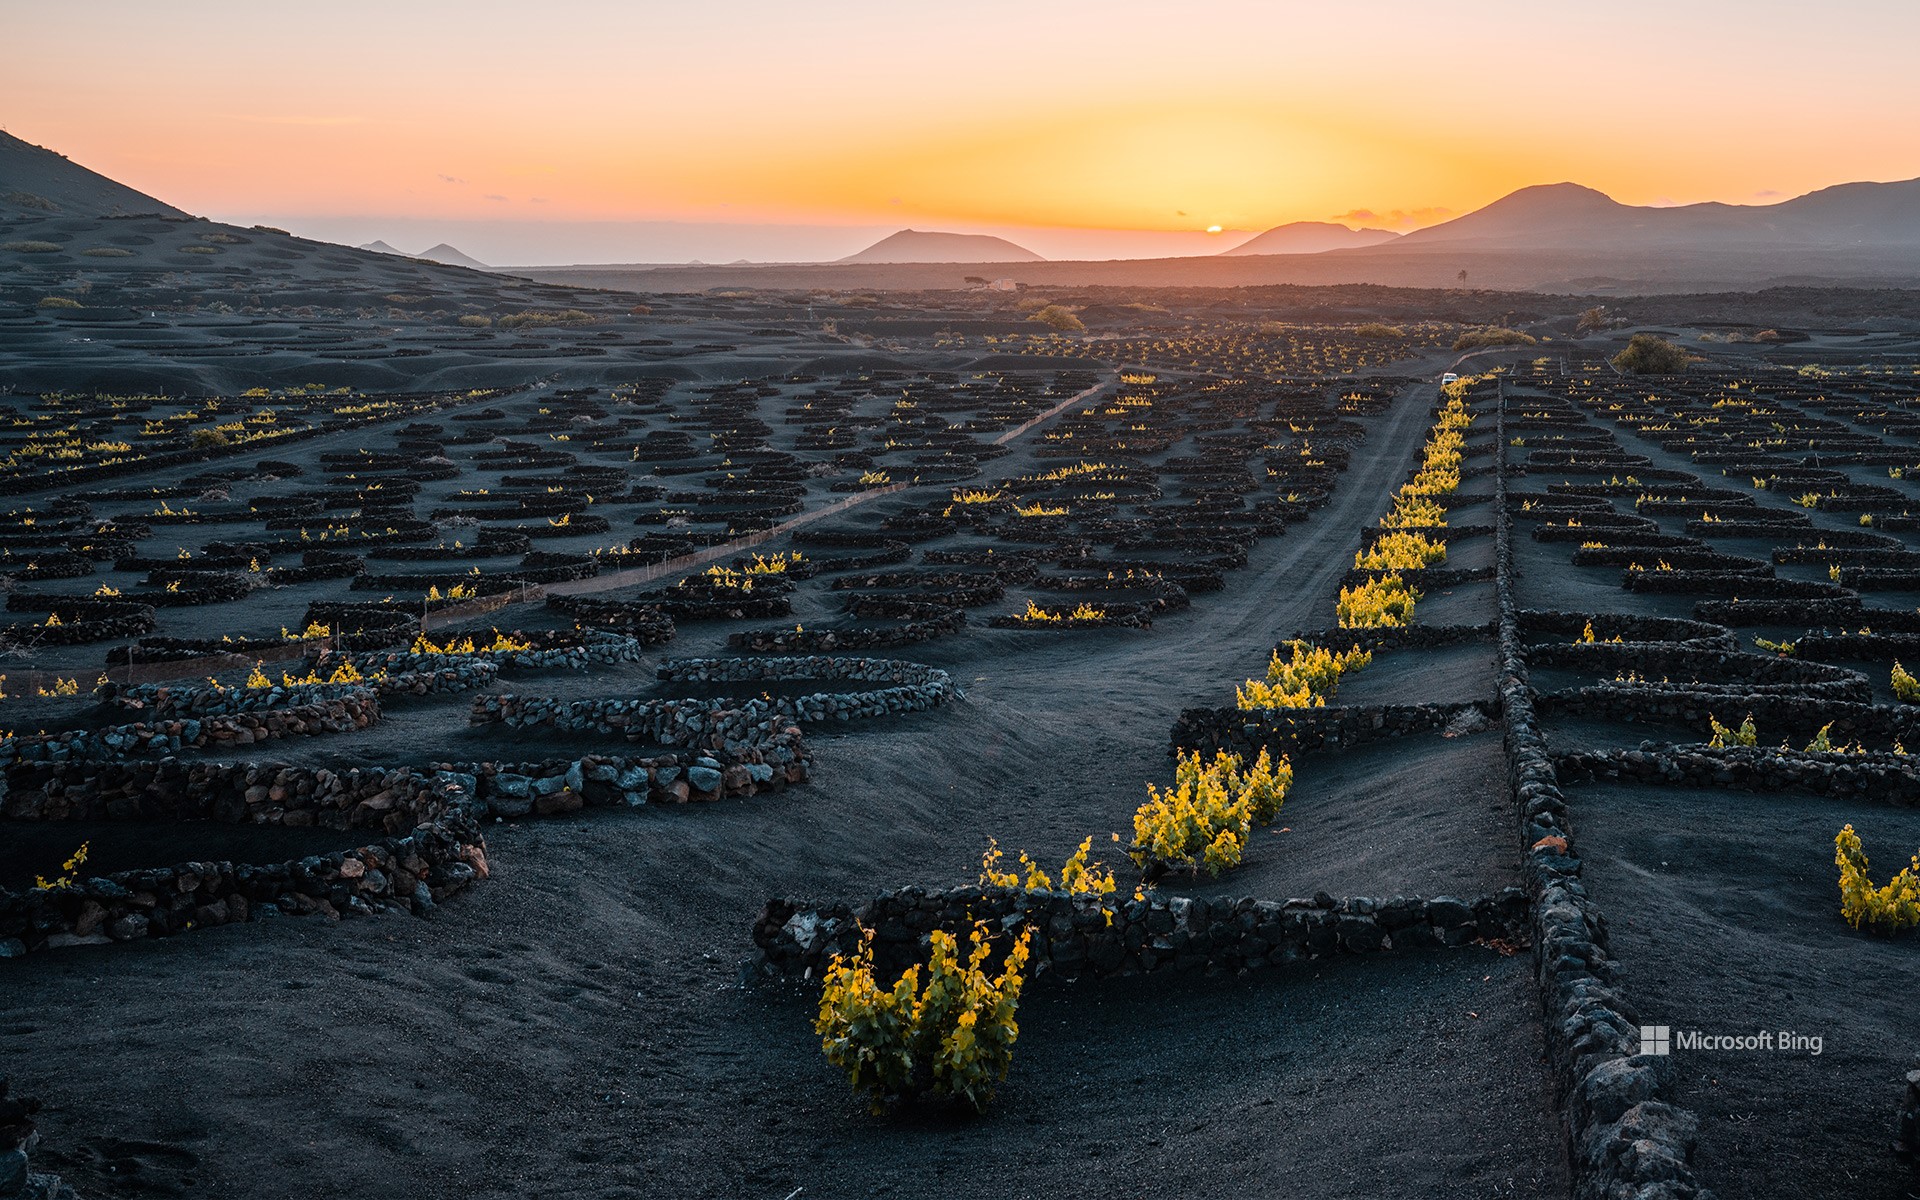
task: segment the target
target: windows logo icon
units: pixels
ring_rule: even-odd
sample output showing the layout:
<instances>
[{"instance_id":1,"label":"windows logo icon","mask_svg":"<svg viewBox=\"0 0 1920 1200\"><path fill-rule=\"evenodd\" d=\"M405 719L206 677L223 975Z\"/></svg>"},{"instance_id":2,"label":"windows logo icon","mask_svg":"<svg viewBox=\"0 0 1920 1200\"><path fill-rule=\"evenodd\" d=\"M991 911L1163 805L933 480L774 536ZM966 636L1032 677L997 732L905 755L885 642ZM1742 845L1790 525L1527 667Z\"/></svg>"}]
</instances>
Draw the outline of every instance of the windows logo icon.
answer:
<instances>
[{"instance_id":1,"label":"windows logo icon","mask_svg":"<svg viewBox=\"0 0 1920 1200\"><path fill-rule=\"evenodd\" d=\"M1639 1027L1640 1043L1639 1054L1664 1056L1671 1054L1671 1032L1669 1026L1657 1026L1643 1025Z\"/></svg>"}]
</instances>

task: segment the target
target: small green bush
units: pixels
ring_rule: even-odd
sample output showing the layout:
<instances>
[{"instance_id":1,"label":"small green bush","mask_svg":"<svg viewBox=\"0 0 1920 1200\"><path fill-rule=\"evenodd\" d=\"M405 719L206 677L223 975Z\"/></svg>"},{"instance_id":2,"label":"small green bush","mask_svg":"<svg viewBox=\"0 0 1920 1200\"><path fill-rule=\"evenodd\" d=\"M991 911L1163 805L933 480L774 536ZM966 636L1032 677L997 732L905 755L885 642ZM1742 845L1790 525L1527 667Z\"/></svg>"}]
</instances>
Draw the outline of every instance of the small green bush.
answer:
<instances>
[{"instance_id":1,"label":"small green bush","mask_svg":"<svg viewBox=\"0 0 1920 1200\"><path fill-rule=\"evenodd\" d=\"M114 247L94 247L81 251L82 256L98 258L122 258L133 257L133 252L126 249Z\"/></svg>"},{"instance_id":2,"label":"small green bush","mask_svg":"<svg viewBox=\"0 0 1920 1200\"><path fill-rule=\"evenodd\" d=\"M1578 333L1586 333L1602 331L1613 327L1615 323L1608 315L1604 306L1596 306L1584 310L1580 313L1575 328Z\"/></svg>"},{"instance_id":3,"label":"small green bush","mask_svg":"<svg viewBox=\"0 0 1920 1200\"><path fill-rule=\"evenodd\" d=\"M76 309L83 307L80 303L66 297L48 296L38 302L37 307L41 309L67 310Z\"/></svg>"},{"instance_id":4,"label":"small green bush","mask_svg":"<svg viewBox=\"0 0 1920 1200\"><path fill-rule=\"evenodd\" d=\"M1525 346L1537 344L1537 338L1522 331L1501 327L1490 326L1462 332L1453 345L1454 351L1462 351L1507 346Z\"/></svg>"},{"instance_id":5,"label":"small green bush","mask_svg":"<svg viewBox=\"0 0 1920 1200\"><path fill-rule=\"evenodd\" d=\"M1617 370L1633 375L1682 374L1693 359L1679 346L1654 334L1634 334L1627 347L1610 361Z\"/></svg>"},{"instance_id":6,"label":"small green bush","mask_svg":"<svg viewBox=\"0 0 1920 1200\"><path fill-rule=\"evenodd\" d=\"M60 252L63 248L60 244L52 242L36 240L9 241L0 245L0 250L5 250L17 253L53 253Z\"/></svg>"},{"instance_id":7,"label":"small green bush","mask_svg":"<svg viewBox=\"0 0 1920 1200\"><path fill-rule=\"evenodd\" d=\"M184 254L211 255L221 253L216 247L205 245L188 245L180 248L179 252Z\"/></svg>"},{"instance_id":8,"label":"small green bush","mask_svg":"<svg viewBox=\"0 0 1920 1200\"><path fill-rule=\"evenodd\" d=\"M461 326L471 328L490 328L493 324L493 318L484 315L468 314L459 317L457 323Z\"/></svg>"},{"instance_id":9,"label":"small green bush","mask_svg":"<svg viewBox=\"0 0 1920 1200\"><path fill-rule=\"evenodd\" d=\"M47 198L22 190L12 190L0 198L16 206L50 212L59 212L59 206Z\"/></svg>"},{"instance_id":10,"label":"small green bush","mask_svg":"<svg viewBox=\"0 0 1920 1200\"><path fill-rule=\"evenodd\" d=\"M836 955L825 973L816 1030L828 1061L843 1071L855 1090L867 1092L877 1113L892 1100L949 1097L984 1113L997 1083L1007 1075L1018 1034L1016 1016L1029 953L1031 929L1023 929L1007 948L998 977L987 970L991 947L984 921L970 929L968 949L963 952L953 934L935 929L927 935L932 949L923 984L921 967L910 965L890 989L881 986L875 976L872 932L863 928L861 946L852 956Z\"/></svg>"},{"instance_id":11,"label":"small green bush","mask_svg":"<svg viewBox=\"0 0 1920 1200\"><path fill-rule=\"evenodd\" d=\"M1842 897L1842 914L1853 928L1889 934L1920 925L1920 855L1912 856L1909 865L1883 885L1873 885L1869 873L1869 862L1860 839L1849 823L1836 836L1835 864L1840 870L1839 885Z\"/></svg>"},{"instance_id":12,"label":"small green bush","mask_svg":"<svg viewBox=\"0 0 1920 1200\"><path fill-rule=\"evenodd\" d=\"M581 325L594 323L596 319L593 315L577 309L551 311L529 310L500 317L497 322L500 327L510 329L527 327L536 328L540 327Z\"/></svg>"},{"instance_id":13,"label":"small green bush","mask_svg":"<svg viewBox=\"0 0 1920 1200\"><path fill-rule=\"evenodd\" d=\"M1405 337L1405 328L1378 322L1370 322L1358 326L1352 331L1355 337L1384 340Z\"/></svg>"},{"instance_id":14,"label":"small green bush","mask_svg":"<svg viewBox=\"0 0 1920 1200\"><path fill-rule=\"evenodd\" d=\"M1072 310L1062 305L1048 304L1036 311L1027 319L1043 323L1056 330L1064 332L1084 331L1085 325Z\"/></svg>"}]
</instances>

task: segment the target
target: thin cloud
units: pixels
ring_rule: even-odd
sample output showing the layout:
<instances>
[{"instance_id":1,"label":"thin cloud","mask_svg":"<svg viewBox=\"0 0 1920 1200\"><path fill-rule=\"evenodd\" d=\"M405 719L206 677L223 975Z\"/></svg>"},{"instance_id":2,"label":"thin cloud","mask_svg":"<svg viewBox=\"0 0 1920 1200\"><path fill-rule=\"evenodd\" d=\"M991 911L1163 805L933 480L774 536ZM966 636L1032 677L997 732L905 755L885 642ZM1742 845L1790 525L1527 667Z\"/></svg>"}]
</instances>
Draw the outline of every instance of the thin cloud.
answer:
<instances>
[{"instance_id":1,"label":"thin cloud","mask_svg":"<svg viewBox=\"0 0 1920 1200\"><path fill-rule=\"evenodd\" d=\"M1441 222L1455 215L1455 210L1442 206L1433 206L1410 209L1393 209L1382 212L1366 208L1356 209L1328 218L1333 221L1350 225L1361 225L1377 227L1419 227Z\"/></svg>"},{"instance_id":2,"label":"thin cloud","mask_svg":"<svg viewBox=\"0 0 1920 1200\"><path fill-rule=\"evenodd\" d=\"M498 202L507 202L508 197L498 194L486 194L483 198L489 201Z\"/></svg>"},{"instance_id":3,"label":"thin cloud","mask_svg":"<svg viewBox=\"0 0 1920 1200\"><path fill-rule=\"evenodd\" d=\"M456 185L465 185L468 181L464 179L443 173L438 175L438 178L445 183Z\"/></svg>"},{"instance_id":4,"label":"thin cloud","mask_svg":"<svg viewBox=\"0 0 1920 1200\"><path fill-rule=\"evenodd\" d=\"M285 126L310 127L335 127L359 125L369 123L369 118L362 116L340 115L271 115L236 113L223 115L225 119L249 123Z\"/></svg>"},{"instance_id":5,"label":"thin cloud","mask_svg":"<svg viewBox=\"0 0 1920 1200\"><path fill-rule=\"evenodd\" d=\"M1780 191L1775 189L1763 189L1753 193L1753 198L1760 199L1776 198L1784 194Z\"/></svg>"}]
</instances>

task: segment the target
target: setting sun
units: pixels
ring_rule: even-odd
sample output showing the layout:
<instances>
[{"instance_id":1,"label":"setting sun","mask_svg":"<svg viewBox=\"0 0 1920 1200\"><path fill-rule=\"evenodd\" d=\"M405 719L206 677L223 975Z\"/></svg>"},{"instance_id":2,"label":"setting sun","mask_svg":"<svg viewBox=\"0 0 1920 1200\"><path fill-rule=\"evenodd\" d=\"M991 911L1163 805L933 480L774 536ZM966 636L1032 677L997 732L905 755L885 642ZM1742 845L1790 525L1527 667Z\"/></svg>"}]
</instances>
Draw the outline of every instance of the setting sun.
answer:
<instances>
[{"instance_id":1,"label":"setting sun","mask_svg":"<svg viewBox=\"0 0 1920 1200\"><path fill-rule=\"evenodd\" d=\"M963 10L882 8L862 1L793 8L752 0L681 6L554 0L539 21L443 0L396 5L353 0L321 9L240 7L231 0L200 0L162 8L115 3L105 24L86 6L19 6L0 56L0 106L10 131L198 212L348 239L418 228L428 242L468 229L497 261L539 261L573 229L615 222L664 223L643 244L704 254L803 257L870 239L819 235L825 228L1038 231L1038 241L1120 253L1150 244L1210 253L1212 230L1260 230L1291 221L1333 221L1406 231L1462 214L1527 185L1572 178L1630 204L1748 203L1840 182L1920 175L1897 115L1920 108L1920 85L1900 57L1920 36L1920 9L1862 6L1780 38L1761 24L1725 20L1721 5L1627 5L1666 31L1620 52L1619 13L1484 0L1484 29L1449 9L1385 0L1360 24L1346 10L1225 1L1204 25L1180 26L1141 2L1034 7L993 0ZM223 73L179 66L223 53L328 87L264 89L237 101ZM1819 88L1783 89L1775 82L1847 55L1849 71ZM34 49L86 45L88 86L76 89L62 57ZM1604 106L1567 78L1607 79ZM1652 129L1714 131L1710 140L1645 136ZM635 70L636 47L674 46ZM1292 46L1284 71L1271 70L1274 44ZM1704 59L1694 49L1710 41L1727 51Z\"/></svg>"}]
</instances>

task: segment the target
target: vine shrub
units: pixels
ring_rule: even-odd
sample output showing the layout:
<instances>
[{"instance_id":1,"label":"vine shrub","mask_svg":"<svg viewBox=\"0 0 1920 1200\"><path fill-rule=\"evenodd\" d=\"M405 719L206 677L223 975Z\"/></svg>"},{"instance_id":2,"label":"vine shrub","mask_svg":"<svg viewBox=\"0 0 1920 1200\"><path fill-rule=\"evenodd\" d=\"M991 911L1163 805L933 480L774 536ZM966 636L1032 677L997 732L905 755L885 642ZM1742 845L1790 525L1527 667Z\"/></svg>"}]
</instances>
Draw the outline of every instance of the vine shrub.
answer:
<instances>
[{"instance_id":1,"label":"vine shrub","mask_svg":"<svg viewBox=\"0 0 1920 1200\"><path fill-rule=\"evenodd\" d=\"M1368 628L1401 627L1411 623L1415 605L1421 596L1420 592L1407 586L1401 576L1394 574L1366 581L1354 587L1343 587L1340 591L1336 607L1338 625L1343 628Z\"/></svg>"},{"instance_id":2,"label":"vine shrub","mask_svg":"<svg viewBox=\"0 0 1920 1200\"><path fill-rule=\"evenodd\" d=\"M460 655L480 653L502 653L530 651L535 648L532 643L515 636L500 633L496 628L493 642L477 644L473 637L457 638L450 637L444 645L436 644L424 634L417 635L410 647L410 653L418 655Z\"/></svg>"},{"instance_id":3,"label":"vine shrub","mask_svg":"<svg viewBox=\"0 0 1920 1200\"><path fill-rule=\"evenodd\" d=\"M78 879L80 868L87 862L90 852L90 841L85 841L76 850L62 865L62 873L52 880L36 875L34 887L41 890L59 890L71 888Z\"/></svg>"},{"instance_id":4,"label":"vine shrub","mask_svg":"<svg viewBox=\"0 0 1920 1200\"><path fill-rule=\"evenodd\" d=\"M1388 532L1354 556L1355 569L1395 572L1340 591L1337 607L1338 624L1346 628L1402 627L1411 624L1415 605L1422 595L1396 572L1427 567L1446 560L1446 545L1414 530L1425 527L1446 527L1448 510L1433 497L1453 493L1460 485L1460 466L1465 452L1465 431L1474 419L1465 402L1465 383L1447 386L1446 397L1423 451L1421 468L1398 491L1388 512L1378 523Z\"/></svg>"},{"instance_id":5,"label":"vine shrub","mask_svg":"<svg viewBox=\"0 0 1920 1200\"><path fill-rule=\"evenodd\" d=\"M1278 649L1272 656L1265 681L1251 680L1236 690L1238 707L1243 710L1320 707L1336 694L1343 672L1365 667L1371 663L1371 652L1355 648L1339 654L1296 640L1288 642L1291 657L1283 659Z\"/></svg>"},{"instance_id":6,"label":"vine shrub","mask_svg":"<svg viewBox=\"0 0 1920 1200\"><path fill-rule=\"evenodd\" d=\"M984 886L1023 888L1030 892L1066 891L1073 894L1106 895L1116 891L1117 884L1112 873L1097 862L1089 862L1092 839L1090 834L1063 864L1057 882L1023 851L1019 857L1021 870L1025 873L999 870L999 864L1004 854L992 838L982 857L980 883Z\"/></svg>"},{"instance_id":7,"label":"vine shrub","mask_svg":"<svg viewBox=\"0 0 1920 1200\"><path fill-rule=\"evenodd\" d=\"M1403 495L1397 498L1394 507L1379 523L1384 528L1423 527L1446 527L1448 510L1432 500L1419 497Z\"/></svg>"},{"instance_id":8,"label":"vine shrub","mask_svg":"<svg viewBox=\"0 0 1920 1200\"><path fill-rule=\"evenodd\" d=\"M920 966L909 967L890 989L881 988L874 975L872 930L864 930L861 948L851 956L836 955L827 969L816 1027L827 1059L846 1074L855 1090L868 1093L876 1113L890 1100L948 1096L984 1113L997 1083L1007 1075L1019 1029L1015 1019L1029 953L1030 930L1024 929L1007 950L999 975L988 974L987 962L993 950L983 922L970 929L968 951L963 958L954 935L937 929L929 935L932 951L922 987Z\"/></svg>"},{"instance_id":9,"label":"vine shrub","mask_svg":"<svg viewBox=\"0 0 1920 1200\"><path fill-rule=\"evenodd\" d=\"M1874 887L1868 874L1869 862L1859 837L1849 823L1836 836L1835 864L1839 869L1839 884L1842 901L1842 914L1854 929L1865 927L1879 932L1894 933L1920 924L1920 855L1913 856L1908 867L1904 868L1884 886Z\"/></svg>"},{"instance_id":10,"label":"vine shrub","mask_svg":"<svg viewBox=\"0 0 1920 1200\"><path fill-rule=\"evenodd\" d=\"M1740 747L1752 747L1757 745L1757 729L1750 713L1737 729L1731 729L1721 723L1710 714L1709 719L1712 736L1708 744L1712 749L1724 749L1731 746Z\"/></svg>"},{"instance_id":11,"label":"vine shrub","mask_svg":"<svg viewBox=\"0 0 1920 1200\"><path fill-rule=\"evenodd\" d=\"M1896 660L1891 673L1891 689L1898 700L1909 703L1920 702L1920 680L1904 670L1903 666Z\"/></svg>"},{"instance_id":12,"label":"vine shrub","mask_svg":"<svg viewBox=\"0 0 1920 1200\"><path fill-rule=\"evenodd\" d=\"M1185 866L1197 873L1203 866L1212 877L1241 862L1252 827L1272 821L1294 779L1291 764L1284 756L1276 763L1264 748L1250 770L1243 770L1239 755L1220 751L1211 762L1204 762L1198 750L1179 758L1173 786L1163 793L1149 783L1149 800L1137 810L1134 820L1135 841L1128 854L1137 865Z\"/></svg>"},{"instance_id":13,"label":"vine shrub","mask_svg":"<svg viewBox=\"0 0 1920 1200\"><path fill-rule=\"evenodd\" d=\"M1369 547L1355 553L1354 568L1361 570L1396 571L1429 567L1445 561L1448 552L1444 542L1434 542L1421 533L1400 531L1382 535Z\"/></svg>"}]
</instances>

